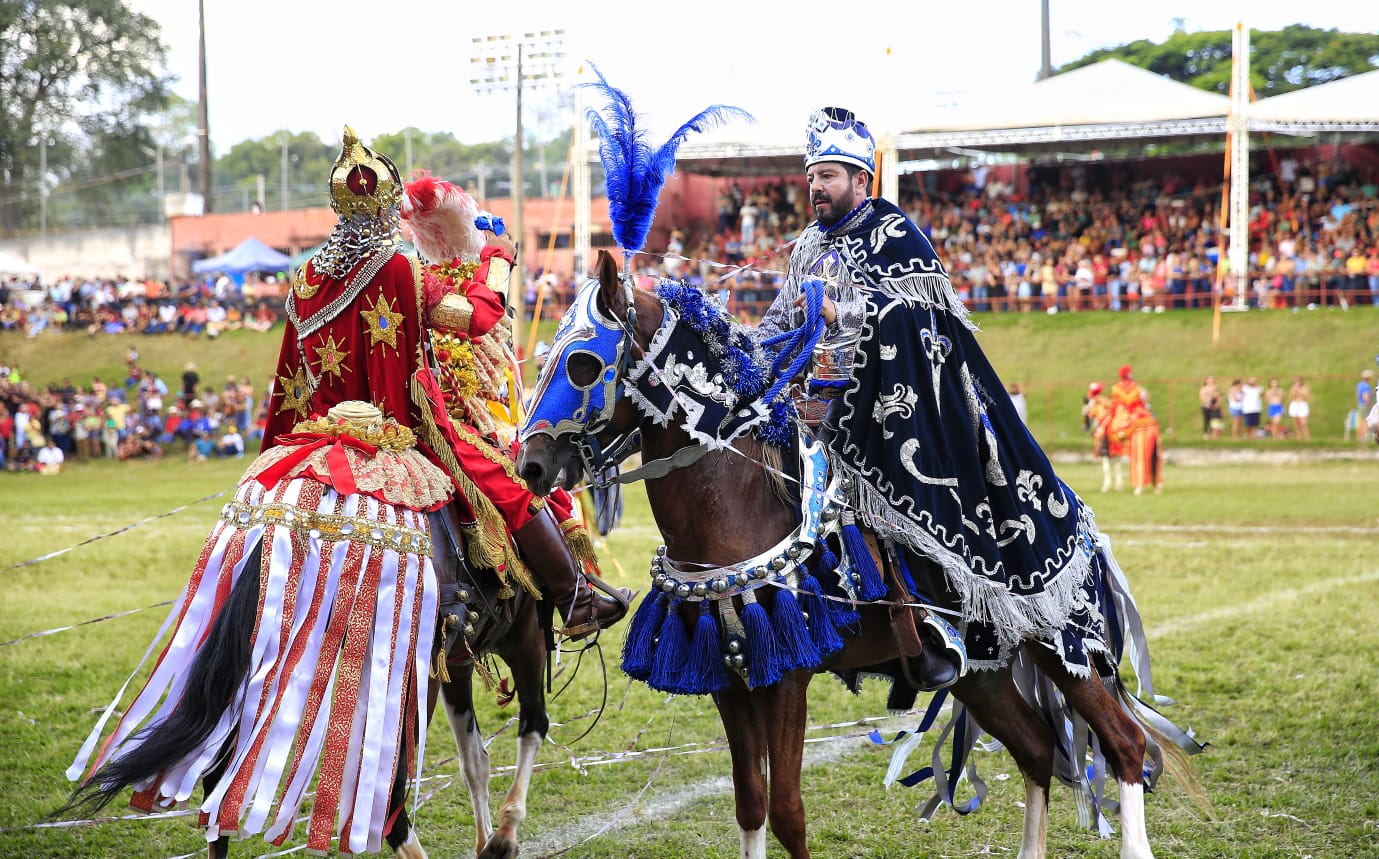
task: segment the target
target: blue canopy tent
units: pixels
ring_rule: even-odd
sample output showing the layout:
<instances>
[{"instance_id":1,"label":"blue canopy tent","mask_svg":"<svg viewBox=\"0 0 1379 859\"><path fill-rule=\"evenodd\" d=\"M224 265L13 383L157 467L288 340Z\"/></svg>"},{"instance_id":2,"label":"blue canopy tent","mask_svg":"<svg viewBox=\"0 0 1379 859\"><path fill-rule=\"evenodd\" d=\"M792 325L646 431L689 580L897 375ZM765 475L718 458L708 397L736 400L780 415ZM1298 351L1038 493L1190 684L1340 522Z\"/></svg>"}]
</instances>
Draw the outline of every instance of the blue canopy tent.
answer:
<instances>
[{"instance_id":1,"label":"blue canopy tent","mask_svg":"<svg viewBox=\"0 0 1379 859\"><path fill-rule=\"evenodd\" d=\"M288 255L278 252L257 239L250 237L236 247L222 255L193 262L192 271L196 274L222 273L241 276L249 272L281 272L291 270L292 260Z\"/></svg>"}]
</instances>

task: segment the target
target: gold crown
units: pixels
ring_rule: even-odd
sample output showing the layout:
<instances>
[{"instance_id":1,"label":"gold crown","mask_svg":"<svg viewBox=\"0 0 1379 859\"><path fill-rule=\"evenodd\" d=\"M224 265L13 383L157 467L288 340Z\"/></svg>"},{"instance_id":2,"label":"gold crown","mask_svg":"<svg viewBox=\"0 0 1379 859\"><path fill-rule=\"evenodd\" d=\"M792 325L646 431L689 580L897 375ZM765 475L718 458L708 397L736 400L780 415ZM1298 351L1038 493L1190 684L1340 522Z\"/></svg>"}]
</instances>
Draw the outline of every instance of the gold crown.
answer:
<instances>
[{"instance_id":1,"label":"gold crown","mask_svg":"<svg viewBox=\"0 0 1379 859\"><path fill-rule=\"evenodd\" d=\"M386 156L376 153L361 143L353 129L346 124L343 134L342 149L332 168L330 179L331 206L343 218L359 213L377 218L383 211L401 205L402 185L399 172L393 161Z\"/></svg>"}]
</instances>

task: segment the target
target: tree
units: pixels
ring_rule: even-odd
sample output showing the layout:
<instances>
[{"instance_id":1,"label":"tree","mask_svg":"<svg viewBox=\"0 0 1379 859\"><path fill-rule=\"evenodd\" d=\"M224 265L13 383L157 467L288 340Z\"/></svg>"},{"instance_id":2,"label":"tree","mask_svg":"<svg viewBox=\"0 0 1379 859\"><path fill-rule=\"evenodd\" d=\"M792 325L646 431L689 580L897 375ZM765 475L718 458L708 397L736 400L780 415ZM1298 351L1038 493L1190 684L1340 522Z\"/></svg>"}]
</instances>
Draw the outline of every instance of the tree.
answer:
<instances>
[{"instance_id":1,"label":"tree","mask_svg":"<svg viewBox=\"0 0 1379 859\"><path fill-rule=\"evenodd\" d=\"M84 178L85 188L100 187L99 176L131 169L135 162L152 171L152 159L145 153L153 145L144 118L166 106L170 80L165 69L166 53L156 21L129 8L123 0L0 0L0 230L14 230L37 206L40 184L67 179L78 167L92 174ZM49 159L47 176L38 175L42 139L52 141L48 149L64 159Z\"/></svg>"},{"instance_id":2,"label":"tree","mask_svg":"<svg viewBox=\"0 0 1379 859\"><path fill-rule=\"evenodd\" d=\"M215 173L222 183L241 188L256 188L259 175L264 177L266 209L274 210L285 208L281 190L284 186L283 163L284 147L287 154L287 185L289 196L287 205L293 207L328 205L326 185L330 169L339 150L339 142L326 143L314 132L295 133L282 130L258 139L248 139L234 145L214 163ZM234 205L220 205L218 210L231 211Z\"/></svg>"},{"instance_id":3,"label":"tree","mask_svg":"<svg viewBox=\"0 0 1379 859\"><path fill-rule=\"evenodd\" d=\"M1272 96L1358 74L1379 68L1379 34L1342 32L1293 24L1278 31L1251 31L1251 80L1257 97ZM1114 57L1184 83L1224 95L1229 94L1232 53L1232 31L1185 32L1181 28L1161 44L1140 40L1111 48L1099 49L1056 70L1061 73Z\"/></svg>"}]
</instances>

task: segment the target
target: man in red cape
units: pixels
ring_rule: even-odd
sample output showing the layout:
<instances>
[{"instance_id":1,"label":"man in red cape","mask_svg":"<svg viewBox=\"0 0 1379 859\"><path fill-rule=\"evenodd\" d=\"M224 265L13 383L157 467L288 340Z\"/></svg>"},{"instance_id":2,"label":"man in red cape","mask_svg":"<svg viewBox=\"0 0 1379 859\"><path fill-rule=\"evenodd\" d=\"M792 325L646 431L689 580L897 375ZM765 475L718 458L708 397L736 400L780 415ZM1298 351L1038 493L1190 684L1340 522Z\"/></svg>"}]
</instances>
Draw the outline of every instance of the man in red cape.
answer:
<instances>
[{"instance_id":1,"label":"man in red cape","mask_svg":"<svg viewBox=\"0 0 1379 859\"><path fill-rule=\"evenodd\" d=\"M342 224L295 277L285 306L288 323L277 368L263 450L282 443L300 420L325 414L333 405L346 400L367 400L416 434L418 449L452 478L469 560L494 571L507 586L515 581L535 594L550 593L564 621L562 634L574 640L611 625L626 614L630 591L606 587L598 578L592 545L575 518L569 493L546 500L535 498L513 471L509 443L480 409L462 407L473 395L475 345L500 329L507 332L506 284L517 250L509 237L491 229L481 234L473 222L478 210L464 191L428 177L404 188L391 161L362 147L347 129L345 146L331 176L332 204L342 216ZM392 205L412 221L418 248L436 262L427 266L398 252L399 225L383 218ZM447 571L437 569L443 586Z\"/></svg>"}]
</instances>

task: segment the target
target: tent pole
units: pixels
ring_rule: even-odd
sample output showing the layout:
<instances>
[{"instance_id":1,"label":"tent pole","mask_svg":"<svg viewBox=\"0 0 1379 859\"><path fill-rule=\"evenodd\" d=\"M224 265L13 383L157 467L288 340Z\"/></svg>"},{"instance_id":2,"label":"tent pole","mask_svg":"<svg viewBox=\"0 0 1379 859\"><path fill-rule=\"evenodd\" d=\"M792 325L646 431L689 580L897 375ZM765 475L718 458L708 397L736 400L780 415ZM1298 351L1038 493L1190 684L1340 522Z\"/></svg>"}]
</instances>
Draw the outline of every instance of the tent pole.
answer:
<instances>
[{"instance_id":1,"label":"tent pole","mask_svg":"<svg viewBox=\"0 0 1379 859\"><path fill-rule=\"evenodd\" d=\"M543 279L550 271L550 265L560 221L561 207L565 199L575 150L573 134L552 220L552 224L543 261L542 272ZM546 291L538 281L537 295L533 310L533 316L524 356L533 356Z\"/></svg>"},{"instance_id":2,"label":"tent pole","mask_svg":"<svg viewBox=\"0 0 1379 859\"><path fill-rule=\"evenodd\" d=\"M1231 183L1231 154L1232 148L1231 131L1226 132L1221 201L1218 222L1218 254L1214 280L1213 301L1212 344L1219 342L1221 322L1221 306L1223 278L1223 262L1228 260L1224 241L1229 223L1229 198Z\"/></svg>"}]
</instances>

